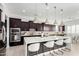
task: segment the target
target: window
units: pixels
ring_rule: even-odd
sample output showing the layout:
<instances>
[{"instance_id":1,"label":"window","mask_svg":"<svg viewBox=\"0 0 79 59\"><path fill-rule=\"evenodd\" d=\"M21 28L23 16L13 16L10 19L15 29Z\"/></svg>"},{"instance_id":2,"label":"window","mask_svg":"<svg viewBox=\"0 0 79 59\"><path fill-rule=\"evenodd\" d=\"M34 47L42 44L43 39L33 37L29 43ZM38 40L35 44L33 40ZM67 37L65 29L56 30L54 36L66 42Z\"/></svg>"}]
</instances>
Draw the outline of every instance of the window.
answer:
<instances>
[{"instance_id":1,"label":"window","mask_svg":"<svg viewBox=\"0 0 79 59\"><path fill-rule=\"evenodd\" d=\"M79 33L79 25L76 25L76 33Z\"/></svg>"},{"instance_id":2,"label":"window","mask_svg":"<svg viewBox=\"0 0 79 59\"><path fill-rule=\"evenodd\" d=\"M71 26L67 26L67 33L71 33Z\"/></svg>"},{"instance_id":3,"label":"window","mask_svg":"<svg viewBox=\"0 0 79 59\"><path fill-rule=\"evenodd\" d=\"M72 27L71 30L72 33L75 33L75 27L76 29L75 25L70 26Z\"/></svg>"}]
</instances>

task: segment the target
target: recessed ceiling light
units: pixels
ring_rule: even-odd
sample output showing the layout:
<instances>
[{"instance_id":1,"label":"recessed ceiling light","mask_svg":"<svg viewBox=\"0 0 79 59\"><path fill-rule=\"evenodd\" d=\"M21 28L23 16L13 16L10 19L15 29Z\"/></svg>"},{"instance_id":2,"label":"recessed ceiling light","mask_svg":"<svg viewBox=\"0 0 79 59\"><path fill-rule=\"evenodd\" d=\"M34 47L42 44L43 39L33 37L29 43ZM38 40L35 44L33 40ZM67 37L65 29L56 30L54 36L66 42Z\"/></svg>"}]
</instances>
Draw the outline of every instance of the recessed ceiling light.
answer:
<instances>
[{"instance_id":1,"label":"recessed ceiling light","mask_svg":"<svg viewBox=\"0 0 79 59\"><path fill-rule=\"evenodd\" d=\"M27 12L25 11L27 10L22 10L23 13Z\"/></svg>"}]
</instances>

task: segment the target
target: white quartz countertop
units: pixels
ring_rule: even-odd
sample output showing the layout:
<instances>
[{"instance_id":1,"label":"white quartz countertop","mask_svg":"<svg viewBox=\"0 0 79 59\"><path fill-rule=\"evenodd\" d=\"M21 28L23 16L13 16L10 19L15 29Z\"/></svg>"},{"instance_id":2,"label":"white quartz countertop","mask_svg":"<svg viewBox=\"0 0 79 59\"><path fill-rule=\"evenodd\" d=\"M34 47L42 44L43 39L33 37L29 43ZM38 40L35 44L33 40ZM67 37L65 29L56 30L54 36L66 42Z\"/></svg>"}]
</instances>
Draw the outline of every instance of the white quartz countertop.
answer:
<instances>
[{"instance_id":1,"label":"white quartz countertop","mask_svg":"<svg viewBox=\"0 0 79 59\"><path fill-rule=\"evenodd\" d=\"M67 39L71 37L68 36L50 36L46 37L24 37L25 42L26 44L39 42L49 41L54 40Z\"/></svg>"}]
</instances>

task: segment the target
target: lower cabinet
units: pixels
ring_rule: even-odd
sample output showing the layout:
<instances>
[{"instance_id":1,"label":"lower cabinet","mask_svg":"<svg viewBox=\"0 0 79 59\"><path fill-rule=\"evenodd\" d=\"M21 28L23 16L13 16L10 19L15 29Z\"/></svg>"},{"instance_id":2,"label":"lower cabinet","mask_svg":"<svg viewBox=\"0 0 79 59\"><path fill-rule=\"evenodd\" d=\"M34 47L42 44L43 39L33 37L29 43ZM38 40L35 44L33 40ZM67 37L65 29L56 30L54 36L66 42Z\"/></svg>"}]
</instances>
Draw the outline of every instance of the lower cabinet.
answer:
<instances>
[{"instance_id":1,"label":"lower cabinet","mask_svg":"<svg viewBox=\"0 0 79 59\"><path fill-rule=\"evenodd\" d=\"M22 38L20 42L10 42L10 46L12 46L23 45L24 44L24 40Z\"/></svg>"}]
</instances>

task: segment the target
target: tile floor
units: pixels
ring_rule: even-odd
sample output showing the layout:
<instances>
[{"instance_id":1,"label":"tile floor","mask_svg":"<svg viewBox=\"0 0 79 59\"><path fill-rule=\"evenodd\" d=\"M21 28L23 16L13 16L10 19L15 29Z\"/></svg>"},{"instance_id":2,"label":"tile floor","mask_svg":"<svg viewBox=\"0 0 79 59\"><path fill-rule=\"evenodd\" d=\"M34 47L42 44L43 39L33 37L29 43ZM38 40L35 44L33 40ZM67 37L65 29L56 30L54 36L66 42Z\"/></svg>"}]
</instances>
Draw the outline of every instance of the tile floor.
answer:
<instances>
[{"instance_id":1,"label":"tile floor","mask_svg":"<svg viewBox=\"0 0 79 59\"><path fill-rule=\"evenodd\" d=\"M19 45L21 46L17 46L11 47L6 49L6 56L25 56L25 45Z\"/></svg>"},{"instance_id":2,"label":"tile floor","mask_svg":"<svg viewBox=\"0 0 79 59\"><path fill-rule=\"evenodd\" d=\"M21 46L17 46L11 47L6 49L6 56L25 56L25 45L19 45ZM79 56L79 43L75 44L72 44L71 48L71 52L66 52L61 56Z\"/></svg>"},{"instance_id":3,"label":"tile floor","mask_svg":"<svg viewBox=\"0 0 79 59\"><path fill-rule=\"evenodd\" d=\"M71 52L66 52L65 51L64 56L79 56L79 43L75 44L72 44L71 48Z\"/></svg>"}]
</instances>

